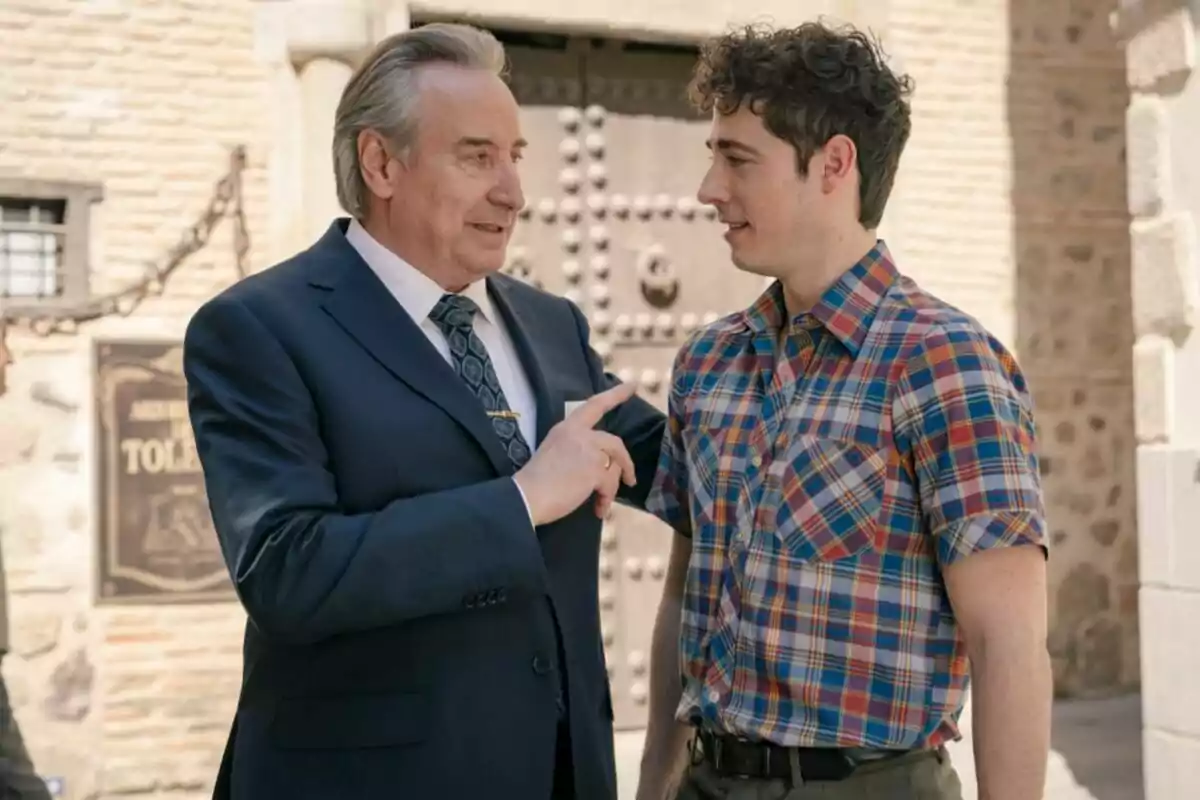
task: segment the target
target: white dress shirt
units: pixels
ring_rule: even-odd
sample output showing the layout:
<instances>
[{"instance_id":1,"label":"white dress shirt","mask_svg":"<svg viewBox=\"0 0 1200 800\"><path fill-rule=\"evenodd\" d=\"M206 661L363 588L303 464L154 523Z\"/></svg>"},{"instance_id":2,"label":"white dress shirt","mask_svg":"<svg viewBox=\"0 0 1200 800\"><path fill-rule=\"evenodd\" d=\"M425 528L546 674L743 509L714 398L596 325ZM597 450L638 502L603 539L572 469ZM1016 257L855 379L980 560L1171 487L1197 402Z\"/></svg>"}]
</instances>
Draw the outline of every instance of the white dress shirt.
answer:
<instances>
[{"instance_id":1,"label":"white dress shirt","mask_svg":"<svg viewBox=\"0 0 1200 800\"><path fill-rule=\"evenodd\" d=\"M430 278L374 239L356 220L351 220L345 237L448 363L453 364L448 342L441 330L428 316L446 291ZM488 293L485 281L479 279L460 293L475 302L480 310L474 317L474 330L486 347L501 387L511 410L519 415L518 426L532 453L536 446L536 402L533 390L504 321L495 308Z\"/></svg>"},{"instance_id":2,"label":"white dress shirt","mask_svg":"<svg viewBox=\"0 0 1200 800\"><path fill-rule=\"evenodd\" d=\"M452 364L449 345L441 329L428 317L446 291L434 281L375 240L357 221L352 220L345 236L447 362ZM518 423L521 432L532 451L536 443L536 402L532 388L510 335L488 294L485 281L479 279L460 293L475 302L481 311L474 316L474 331L483 342L491 358L499 382L511 410L519 414Z\"/></svg>"}]
</instances>

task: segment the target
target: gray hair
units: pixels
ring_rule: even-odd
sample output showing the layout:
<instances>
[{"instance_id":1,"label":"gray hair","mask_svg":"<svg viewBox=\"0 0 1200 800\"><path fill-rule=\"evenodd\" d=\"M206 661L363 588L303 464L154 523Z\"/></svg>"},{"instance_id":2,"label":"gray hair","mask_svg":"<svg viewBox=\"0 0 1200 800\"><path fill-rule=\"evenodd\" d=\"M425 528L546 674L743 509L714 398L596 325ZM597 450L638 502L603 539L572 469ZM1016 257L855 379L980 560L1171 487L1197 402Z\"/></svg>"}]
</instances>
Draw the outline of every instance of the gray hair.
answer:
<instances>
[{"instance_id":1,"label":"gray hair","mask_svg":"<svg viewBox=\"0 0 1200 800\"><path fill-rule=\"evenodd\" d=\"M502 45L491 33L467 25L434 23L387 37L374 48L356 70L344 90L336 111L332 147L338 202L351 216L361 219L365 212L369 190L363 178L358 153L358 136L364 130L373 128L403 152L409 147L415 134L418 92L417 74L422 65L445 63L504 74L506 55Z\"/></svg>"}]
</instances>

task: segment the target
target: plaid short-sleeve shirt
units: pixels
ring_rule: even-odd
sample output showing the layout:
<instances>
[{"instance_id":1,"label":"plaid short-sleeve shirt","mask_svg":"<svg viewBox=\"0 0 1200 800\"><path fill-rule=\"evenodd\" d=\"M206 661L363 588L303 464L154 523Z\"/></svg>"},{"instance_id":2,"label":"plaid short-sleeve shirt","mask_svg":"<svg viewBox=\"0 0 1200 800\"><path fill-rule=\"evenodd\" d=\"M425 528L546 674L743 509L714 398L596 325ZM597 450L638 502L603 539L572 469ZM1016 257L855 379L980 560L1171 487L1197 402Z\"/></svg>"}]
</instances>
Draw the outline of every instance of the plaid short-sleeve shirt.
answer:
<instances>
[{"instance_id":1,"label":"plaid short-sleeve shirt","mask_svg":"<svg viewBox=\"0 0 1200 800\"><path fill-rule=\"evenodd\" d=\"M1045 545L1044 515L1030 399L1023 376L1009 352L975 320L925 292L897 271L882 241L807 312L789 321L778 282L746 310L713 323L691 336L677 357L669 400L669 429L650 499L651 510L693 541L680 626L684 690L677 717L749 738L806 746L932 747L954 738L969 676L965 649L941 577L941 567L976 551L1019 544Z\"/></svg>"}]
</instances>

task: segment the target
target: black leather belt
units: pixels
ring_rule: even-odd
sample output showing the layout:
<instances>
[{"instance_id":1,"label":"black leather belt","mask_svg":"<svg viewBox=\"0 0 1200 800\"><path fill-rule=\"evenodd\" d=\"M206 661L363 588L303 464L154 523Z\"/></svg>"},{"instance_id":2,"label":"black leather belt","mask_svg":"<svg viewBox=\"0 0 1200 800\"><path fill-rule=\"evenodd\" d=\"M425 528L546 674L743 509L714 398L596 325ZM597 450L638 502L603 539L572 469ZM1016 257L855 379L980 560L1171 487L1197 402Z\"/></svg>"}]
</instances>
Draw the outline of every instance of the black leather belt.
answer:
<instances>
[{"instance_id":1,"label":"black leather belt","mask_svg":"<svg viewBox=\"0 0 1200 800\"><path fill-rule=\"evenodd\" d=\"M719 774L731 777L789 780L793 778L792 759L794 753L804 782L815 781L831 782L844 780L854 774L862 765L907 755L913 751L887 750L868 748L835 748L785 747L771 743L750 741L701 729L693 741L693 761L707 761Z\"/></svg>"}]
</instances>

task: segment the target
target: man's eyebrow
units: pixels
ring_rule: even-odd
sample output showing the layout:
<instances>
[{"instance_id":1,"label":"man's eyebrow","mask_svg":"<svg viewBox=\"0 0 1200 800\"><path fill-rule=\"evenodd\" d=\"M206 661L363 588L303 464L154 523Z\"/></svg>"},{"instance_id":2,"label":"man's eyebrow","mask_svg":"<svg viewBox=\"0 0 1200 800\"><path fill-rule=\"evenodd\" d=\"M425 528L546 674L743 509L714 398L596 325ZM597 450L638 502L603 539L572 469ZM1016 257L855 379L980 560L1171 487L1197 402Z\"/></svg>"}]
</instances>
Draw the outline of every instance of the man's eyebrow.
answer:
<instances>
[{"instance_id":1,"label":"man's eyebrow","mask_svg":"<svg viewBox=\"0 0 1200 800\"><path fill-rule=\"evenodd\" d=\"M710 139L706 141L706 146L711 150L715 149L720 151L737 150L752 155L761 155L756 149L748 145L733 139L725 138L719 138L714 141Z\"/></svg>"},{"instance_id":2,"label":"man's eyebrow","mask_svg":"<svg viewBox=\"0 0 1200 800\"><path fill-rule=\"evenodd\" d=\"M458 147L497 147L496 143L491 139L486 137L469 137L462 137L458 142ZM528 142L521 137L512 144L515 149L522 149L528 146Z\"/></svg>"}]
</instances>

